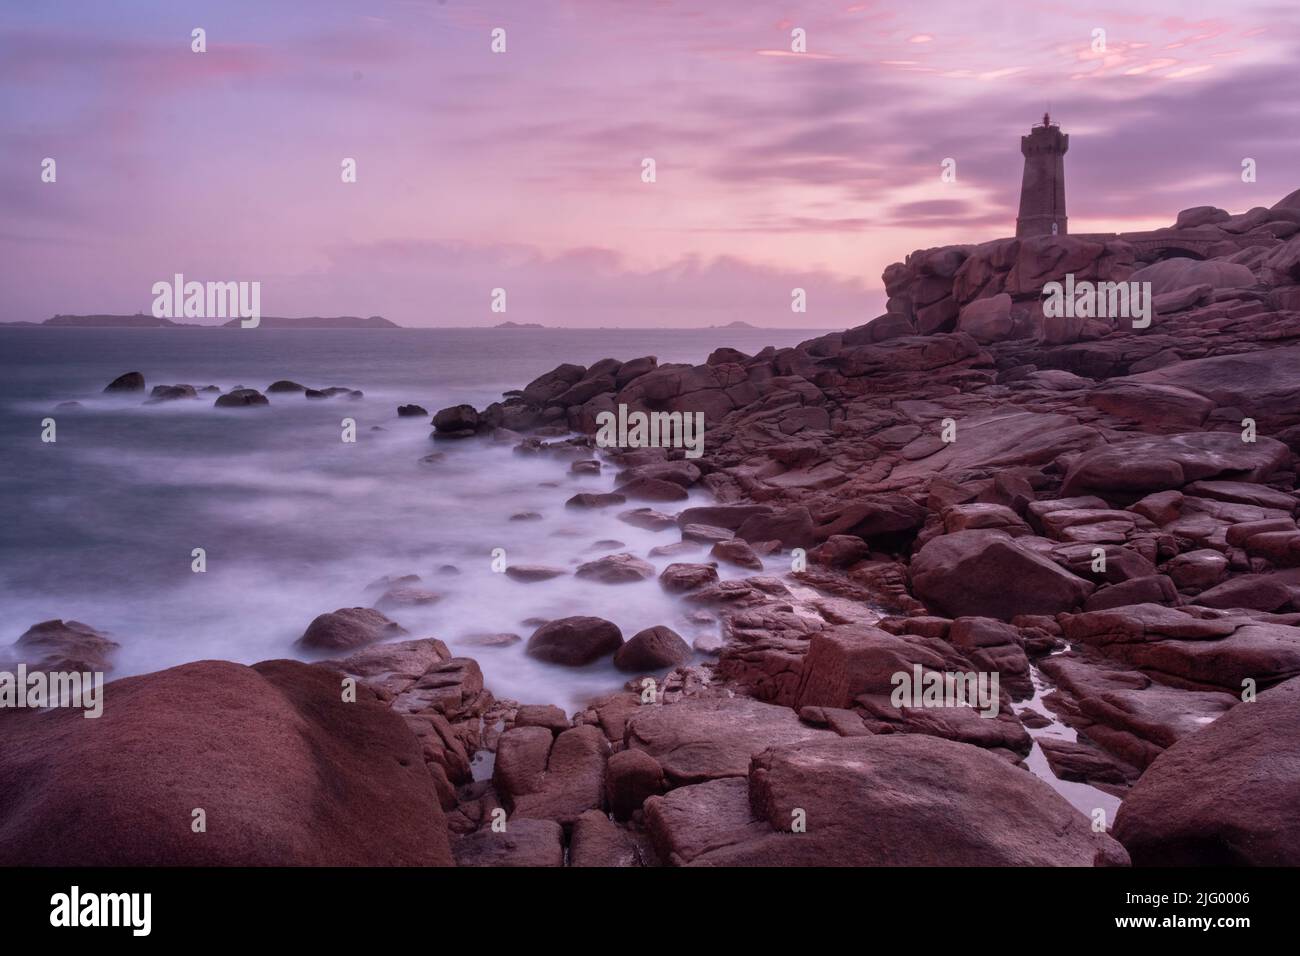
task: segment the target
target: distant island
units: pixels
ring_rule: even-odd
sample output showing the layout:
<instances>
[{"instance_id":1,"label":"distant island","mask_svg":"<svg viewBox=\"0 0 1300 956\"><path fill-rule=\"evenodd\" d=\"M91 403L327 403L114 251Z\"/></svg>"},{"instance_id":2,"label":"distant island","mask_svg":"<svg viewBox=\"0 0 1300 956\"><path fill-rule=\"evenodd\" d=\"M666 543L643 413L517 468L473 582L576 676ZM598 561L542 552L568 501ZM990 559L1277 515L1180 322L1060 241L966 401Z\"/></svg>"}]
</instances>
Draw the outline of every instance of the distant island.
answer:
<instances>
[{"instance_id":1,"label":"distant island","mask_svg":"<svg viewBox=\"0 0 1300 956\"><path fill-rule=\"evenodd\" d=\"M262 327L288 329L343 329L347 328L368 329L396 329L400 326L380 316L372 316L365 318L350 316L291 318L263 316L260 323ZM240 327L241 319L235 318L223 324L225 328Z\"/></svg>"},{"instance_id":2,"label":"distant island","mask_svg":"<svg viewBox=\"0 0 1300 956\"><path fill-rule=\"evenodd\" d=\"M119 328L239 328L242 319L234 318L218 326L179 322L142 313L131 315L98 314L94 315L56 315L41 323L25 322L7 322L0 325L15 327ZM311 317L296 318L265 316L260 319L260 327L283 329L392 329L400 326L380 316L360 317L355 316Z\"/></svg>"},{"instance_id":3,"label":"distant island","mask_svg":"<svg viewBox=\"0 0 1300 956\"><path fill-rule=\"evenodd\" d=\"M538 323L516 323L511 321L507 321L491 327L497 329L541 329L546 327Z\"/></svg>"},{"instance_id":4,"label":"distant island","mask_svg":"<svg viewBox=\"0 0 1300 956\"><path fill-rule=\"evenodd\" d=\"M758 327L741 320L736 320L723 325L717 325L707 326L711 329L757 329Z\"/></svg>"},{"instance_id":5,"label":"distant island","mask_svg":"<svg viewBox=\"0 0 1300 956\"><path fill-rule=\"evenodd\" d=\"M22 323L56 327L77 327L100 328L116 327L139 328L172 327L199 327L191 324L178 323L166 318L158 318L148 314L138 313L134 315L97 314L93 315L56 315L40 323Z\"/></svg>"}]
</instances>

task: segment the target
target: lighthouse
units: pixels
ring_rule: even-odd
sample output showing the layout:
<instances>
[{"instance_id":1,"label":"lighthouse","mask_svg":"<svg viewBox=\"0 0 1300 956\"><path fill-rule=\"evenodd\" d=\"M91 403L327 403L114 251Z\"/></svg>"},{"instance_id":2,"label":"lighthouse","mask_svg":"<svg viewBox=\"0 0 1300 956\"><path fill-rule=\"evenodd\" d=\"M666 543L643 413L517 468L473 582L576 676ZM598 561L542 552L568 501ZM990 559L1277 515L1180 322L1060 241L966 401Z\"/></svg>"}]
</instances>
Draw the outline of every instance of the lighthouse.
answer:
<instances>
[{"instance_id":1,"label":"lighthouse","mask_svg":"<svg viewBox=\"0 0 1300 956\"><path fill-rule=\"evenodd\" d=\"M1021 151L1025 158L1019 209L1016 227L1016 237L1044 235L1064 235L1068 232L1065 200L1064 171L1064 155L1068 149L1069 137L1061 132L1059 125L1053 124L1048 113L1044 113L1042 124L1032 127L1029 134L1021 137Z\"/></svg>"}]
</instances>

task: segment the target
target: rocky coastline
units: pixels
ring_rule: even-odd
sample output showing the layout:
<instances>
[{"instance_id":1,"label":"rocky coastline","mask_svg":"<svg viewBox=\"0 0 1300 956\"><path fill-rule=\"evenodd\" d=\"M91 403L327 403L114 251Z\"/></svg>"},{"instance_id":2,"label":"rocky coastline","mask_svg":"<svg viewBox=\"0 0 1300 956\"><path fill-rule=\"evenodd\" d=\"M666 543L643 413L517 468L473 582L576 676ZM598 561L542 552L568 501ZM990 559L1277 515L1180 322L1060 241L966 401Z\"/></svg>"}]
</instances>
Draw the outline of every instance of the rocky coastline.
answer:
<instances>
[{"instance_id":1,"label":"rocky coastline","mask_svg":"<svg viewBox=\"0 0 1300 956\"><path fill-rule=\"evenodd\" d=\"M303 631L301 650L326 661L200 662L109 683L100 721L69 711L0 713L0 861L7 864L738 865L1300 865L1300 668L1300 496L1300 192L1240 215L1200 207L1178 215L1177 233L1198 232L1211 255L1154 259L1121 238L1050 236L920 250L884 271L889 311L864 325L751 355L720 347L701 365L660 365L653 356L558 367L484 409L455 405L432 416L437 442L494 440L576 472L615 473L613 491L569 496L570 509L616 508L625 522L710 549L702 562L689 549L659 577L715 636L688 642L665 625L625 636L593 607L535 626L525 652L560 668L611 657L629 683L572 715L549 703L496 698L473 658L455 656L440 639L409 635L383 611L422 599L417 581L387 581L375 606L324 612ZM700 458L669 448L598 448L598 418L621 407L649 413L703 413L707 428ZM114 639L76 621L36 624L6 656L50 669L109 669ZM1151 283L1152 322L1044 311L1042 287L1069 275L1080 281ZM895 674L997 674L995 708L897 706ZM598 557L576 573L612 583L655 573L640 555ZM1039 753L1055 777L1118 799L1118 814L1073 803L1028 764ZM676 510L691 488L705 488L715 503ZM205 840L191 828L196 807L211 824ZM719 581L721 563L756 573ZM546 577L540 566L511 569L523 579Z\"/></svg>"}]
</instances>

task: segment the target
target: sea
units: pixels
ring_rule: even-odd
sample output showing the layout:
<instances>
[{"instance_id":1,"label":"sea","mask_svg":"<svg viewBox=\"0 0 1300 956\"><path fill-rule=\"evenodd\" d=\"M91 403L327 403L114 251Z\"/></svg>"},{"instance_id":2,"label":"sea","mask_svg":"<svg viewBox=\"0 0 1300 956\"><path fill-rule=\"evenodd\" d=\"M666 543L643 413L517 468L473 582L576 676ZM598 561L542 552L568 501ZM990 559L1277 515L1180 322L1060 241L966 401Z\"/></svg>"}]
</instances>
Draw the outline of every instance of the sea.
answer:
<instances>
[{"instance_id":1,"label":"sea","mask_svg":"<svg viewBox=\"0 0 1300 956\"><path fill-rule=\"evenodd\" d=\"M251 663L272 658L312 658L294 644L316 615L343 607L372 606L383 590L369 586L385 576L415 575L440 601L386 612L415 637L438 637L454 652L477 659L492 693L524 703L555 703L571 713L627 680L607 660L580 669L540 663L523 652L536 620L588 614L613 620L628 638L645 627L667 624L691 641L702 633L679 598L665 592L656 580L610 586L568 575L541 582L519 582L493 569L493 556L502 548L506 564L539 563L571 569L604 554L628 550L661 568L682 557L649 557L650 548L678 540L675 531L643 531L616 518L623 507L578 511L563 504L575 492L613 490L614 472L574 476L566 459L515 454L512 444L481 439L432 441L430 417L398 418L397 406L413 402L430 411L462 402L481 408L561 363L656 355L660 362L703 362L712 349L726 345L751 353L767 345L789 346L821 333L805 329L430 329L354 330L37 328L0 328L0 643L11 643L32 624L54 618L81 620L118 640L114 678L205 658ZM363 392L361 399L308 400L301 394L271 394L266 407L214 408L214 395L147 405L147 391L157 384L264 388L281 378L315 388L343 386ZM107 383L129 370L144 373L146 393L104 394ZM484 633L518 634L521 642L487 648L473 642ZM702 489L671 508L710 502ZM356 442L343 442L346 418L355 422ZM195 572L195 548L203 551L206 570ZM723 577L754 573L721 565Z\"/></svg>"}]
</instances>

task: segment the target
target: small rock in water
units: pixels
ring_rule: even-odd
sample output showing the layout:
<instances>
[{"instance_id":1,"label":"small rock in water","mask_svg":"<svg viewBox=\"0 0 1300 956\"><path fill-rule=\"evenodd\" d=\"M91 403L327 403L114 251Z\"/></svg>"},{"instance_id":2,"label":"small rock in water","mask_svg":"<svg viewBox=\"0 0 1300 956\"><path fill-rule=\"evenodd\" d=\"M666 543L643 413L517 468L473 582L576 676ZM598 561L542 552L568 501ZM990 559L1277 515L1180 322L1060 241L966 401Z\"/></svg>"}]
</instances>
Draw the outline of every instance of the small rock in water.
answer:
<instances>
[{"instance_id":1,"label":"small rock in water","mask_svg":"<svg viewBox=\"0 0 1300 956\"><path fill-rule=\"evenodd\" d=\"M641 477L619 486L620 492L633 499L637 499L666 502L688 499L688 492L680 485L673 482L651 477Z\"/></svg>"},{"instance_id":2,"label":"small rock in water","mask_svg":"<svg viewBox=\"0 0 1300 956\"><path fill-rule=\"evenodd\" d=\"M700 542L690 541L679 541L666 545L657 546L649 550L649 555L653 557L672 557L687 553L698 552L702 546Z\"/></svg>"},{"instance_id":3,"label":"small rock in water","mask_svg":"<svg viewBox=\"0 0 1300 956\"><path fill-rule=\"evenodd\" d=\"M763 563L749 543L739 538L732 539L715 543L710 552L711 556L728 563L754 570L763 570Z\"/></svg>"},{"instance_id":4,"label":"small rock in water","mask_svg":"<svg viewBox=\"0 0 1300 956\"><path fill-rule=\"evenodd\" d=\"M667 566L660 575L659 580L664 589L671 592L687 592L719 581L715 563L674 563Z\"/></svg>"},{"instance_id":5,"label":"small rock in water","mask_svg":"<svg viewBox=\"0 0 1300 956\"><path fill-rule=\"evenodd\" d=\"M644 507L623 512L618 515L619 519L636 527L654 531L662 530L671 527L676 527L677 523L675 517L648 507Z\"/></svg>"},{"instance_id":6,"label":"small rock in water","mask_svg":"<svg viewBox=\"0 0 1300 956\"><path fill-rule=\"evenodd\" d=\"M653 576L655 571L654 566L630 553L621 553L602 557L579 566L576 572L577 577L595 580L606 584L628 583L645 580Z\"/></svg>"},{"instance_id":7,"label":"small rock in water","mask_svg":"<svg viewBox=\"0 0 1300 956\"><path fill-rule=\"evenodd\" d=\"M505 632L492 633L484 632L474 632L459 637L459 643L472 646L496 648L510 646L523 640L521 636L515 633Z\"/></svg>"},{"instance_id":8,"label":"small rock in water","mask_svg":"<svg viewBox=\"0 0 1300 956\"><path fill-rule=\"evenodd\" d=\"M682 540L693 541L710 544L731 540L735 534L727 529L701 524L688 524L683 527L681 532Z\"/></svg>"},{"instance_id":9,"label":"small rock in water","mask_svg":"<svg viewBox=\"0 0 1300 956\"><path fill-rule=\"evenodd\" d=\"M340 609L320 615L314 619L300 638L297 644L307 648L329 650L349 650L408 633L405 629L385 616L382 612L372 608L353 607Z\"/></svg>"},{"instance_id":10,"label":"small rock in water","mask_svg":"<svg viewBox=\"0 0 1300 956\"><path fill-rule=\"evenodd\" d=\"M521 564L508 566L505 572L507 576L514 580L522 582L534 582L547 580L567 574L566 569L544 565Z\"/></svg>"},{"instance_id":11,"label":"small rock in water","mask_svg":"<svg viewBox=\"0 0 1300 956\"><path fill-rule=\"evenodd\" d=\"M547 622L537 629L529 639L526 652L530 656L547 662L571 666L583 666L617 651L622 644L622 632L611 622L597 617L575 616Z\"/></svg>"},{"instance_id":12,"label":"small rock in water","mask_svg":"<svg viewBox=\"0 0 1300 956\"><path fill-rule=\"evenodd\" d=\"M581 493L573 496L566 501L566 506L573 508L602 508L627 502L624 495L616 493Z\"/></svg>"},{"instance_id":13,"label":"small rock in water","mask_svg":"<svg viewBox=\"0 0 1300 956\"><path fill-rule=\"evenodd\" d=\"M269 405L269 401L265 396L253 389L240 388L218 397L214 403L215 407L245 407Z\"/></svg>"},{"instance_id":14,"label":"small rock in water","mask_svg":"<svg viewBox=\"0 0 1300 956\"><path fill-rule=\"evenodd\" d=\"M151 390L150 398L146 400L146 404L154 404L166 401L182 399L197 399L197 392L193 386L186 384L178 385L158 385Z\"/></svg>"},{"instance_id":15,"label":"small rock in water","mask_svg":"<svg viewBox=\"0 0 1300 956\"><path fill-rule=\"evenodd\" d=\"M145 387L145 380L143 374L137 371L125 373L116 378L105 387L104 392L124 392L143 391Z\"/></svg>"},{"instance_id":16,"label":"small rock in water","mask_svg":"<svg viewBox=\"0 0 1300 956\"><path fill-rule=\"evenodd\" d=\"M112 670L111 656L121 645L98 630L78 621L54 619L35 624L21 635L13 646L16 659L26 663L34 669L49 671L106 672Z\"/></svg>"},{"instance_id":17,"label":"small rock in water","mask_svg":"<svg viewBox=\"0 0 1300 956\"><path fill-rule=\"evenodd\" d=\"M433 421L436 437L467 437L475 434L479 421L479 415L472 405L465 404L440 409L433 417Z\"/></svg>"},{"instance_id":18,"label":"small rock in water","mask_svg":"<svg viewBox=\"0 0 1300 956\"><path fill-rule=\"evenodd\" d=\"M269 385L266 390L269 393L279 393L306 392L308 389L304 386L290 380L277 380Z\"/></svg>"},{"instance_id":19,"label":"small rock in water","mask_svg":"<svg viewBox=\"0 0 1300 956\"><path fill-rule=\"evenodd\" d=\"M427 417L429 413L425 408L417 404L406 404L398 406L397 411L398 417Z\"/></svg>"},{"instance_id":20,"label":"small rock in water","mask_svg":"<svg viewBox=\"0 0 1300 956\"><path fill-rule=\"evenodd\" d=\"M393 587L385 592L375 604L376 608L382 611L421 606L430 606L441 600L442 595L425 589L408 586Z\"/></svg>"},{"instance_id":21,"label":"small rock in water","mask_svg":"<svg viewBox=\"0 0 1300 956\"><path fill-rule=\"evenodd\" d=\"M419 575L413 574L394 575L390 574L376 579L366 586L365 591L386 591L392 588L415 585L420 583L422 579Z\"/></svg>"}]
</instances>

